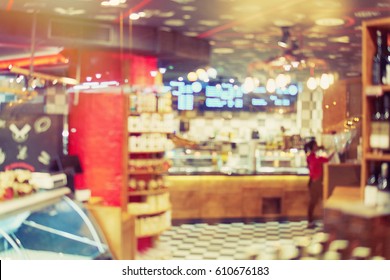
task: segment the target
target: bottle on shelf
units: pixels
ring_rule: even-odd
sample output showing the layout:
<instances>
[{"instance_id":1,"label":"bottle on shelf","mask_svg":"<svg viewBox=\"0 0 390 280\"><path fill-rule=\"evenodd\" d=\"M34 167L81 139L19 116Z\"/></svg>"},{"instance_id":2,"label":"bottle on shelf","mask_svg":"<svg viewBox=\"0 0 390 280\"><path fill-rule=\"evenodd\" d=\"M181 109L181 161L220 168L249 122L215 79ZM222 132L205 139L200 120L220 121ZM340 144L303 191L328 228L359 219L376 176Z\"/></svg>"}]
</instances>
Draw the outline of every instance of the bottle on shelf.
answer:
<instances>
[{"instance_id":1,"label":"bottle on shelf","mask_svg":"<svg viewBox=\"0 0 390 280\"><path fill-rule=\"evenodd\" d=\"M383 112L381 117L382 117L380 124L380 146L382 150L390 150L390 95L388 94L384 94L383 99Z\"/></svg>"},{"instance_id":2,"label":"bottle on shelf","mask_svg":"<svg viewBox=\"0 0 390 280\"><path fill-rule=\"evenodd\" d=\"M390 204L390 184L388 175L388 163L384 161L381 165L381 172L379 177L378 178L378 185L377 198L376 203L378 208L385 208L389 206Z\"/></svg>"},{"instance_id":3,"label":"bottle on shelf","mask_svg":"<svg viewBox=\"0 0 390 280\"><path fill-rule=\"evenodd\" d=\"M372 84L375 85L379 85L383 84L384 79L386 76L386 61L385 57L383 53L383 40L382 31L378 30L376 32L376 50L375 54L373 58L372 73Z\"/></svg>"},{"instance_id":4,"label":"bottle on shelf","mask_svg":"<svg viewBox=\"0 0 390 280\"><path fill-rule=\"evenodd\" d=\"M379 190L386 189L388 186L388 166L387 162L383 162L381 165L381 170L380 174L378 178L378 185L377 185Z\"/></svg>"},{"instance_id":5,"label":"bottle on shelf","mask_svg":"<svg viewBox=\"0 0 390 280\"><path fill-rule=\"evenodd\" d=\"M381 147L381 140L380 142L381 136L381 123L383 119L383 98L382 96L380 97L376 97L374 103L374 111L371 117L371 123L370 121L371 128L371 132L369 141L371 149L380 149Z\"/></svg>"},{"instance_id":6,"label":"bottle on shelf","mask_svg":"<svg viewBox=\"0 0 390 280\"><path fill-rule=\"evenodd\" d=\"M385 61L385 74L382 79L383 79L383 83L386 85L390 85L390 32L387 32L387 38L385 42L387 42L385 49L385 55L384 53Z\"/></svg>"},{"instance_id":7,"label":"bottle on shelf","mask_svg":"<svg viewBox=\"0 0 390 280\"><path fill-rule=\"evenodd\" d=\"M376 165L374 162L370 162L370 166L369 177L368 177L364 191L364 204L368 206L376 206L377 194L378 189L378 185Z\"/></svg>"}]
</instances>

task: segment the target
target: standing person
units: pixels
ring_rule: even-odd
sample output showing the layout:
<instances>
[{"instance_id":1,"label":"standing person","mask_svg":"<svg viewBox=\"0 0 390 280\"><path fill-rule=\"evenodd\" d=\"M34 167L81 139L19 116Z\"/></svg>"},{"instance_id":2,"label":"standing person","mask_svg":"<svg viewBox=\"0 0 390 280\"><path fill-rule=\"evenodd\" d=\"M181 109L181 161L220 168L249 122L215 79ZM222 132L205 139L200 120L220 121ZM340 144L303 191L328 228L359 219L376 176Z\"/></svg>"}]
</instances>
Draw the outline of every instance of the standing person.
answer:
<instances>
[{"instance_id":1,"label":"standing person","mask_svg":"<svg viewBox=\"0 0 390 280\"><path fill-rule=\"evenodd\" d=\"M313 228L316 226L314 222L314 210L316 206L322 197L323 191L323 164L327 162L334 156L334 152L328 157L321 157L316 154L319 148L315 139L314 139L305 144L305 150L307 158L307 163L309 170L309 195L308 218L308 228Z\"/></svg>"}]
</instances>

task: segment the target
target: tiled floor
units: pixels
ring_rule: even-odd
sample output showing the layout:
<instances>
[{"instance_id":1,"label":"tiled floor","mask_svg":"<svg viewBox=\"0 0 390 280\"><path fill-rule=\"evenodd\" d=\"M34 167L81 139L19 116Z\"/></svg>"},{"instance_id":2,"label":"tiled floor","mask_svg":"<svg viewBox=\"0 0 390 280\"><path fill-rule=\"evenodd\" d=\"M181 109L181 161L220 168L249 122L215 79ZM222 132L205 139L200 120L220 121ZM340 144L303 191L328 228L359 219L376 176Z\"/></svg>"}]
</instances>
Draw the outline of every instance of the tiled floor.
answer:
<instances>
[{"instance_id":1,"label":"tiled floor","mask_svg":"<svg viewBox=\"0 0 390 280\"><path fill-rule=\"evenodd\" d=\"M322 223L318 223L319 226L314 229L307 229L307 221L297 221L253 223L209 224L202 223L196 224L185 224L178 226L174 226L160 236L155 248L138 255L138 259L163 259L186 260L217 260L215 259L230 260L249 259L255 255L259 258L266 259L271 259L275 258L275 251L278 248L291 248L295 249L296 245L304 240L309 240L317 233L322 232ZM280 255L276 258L285 258Z\"/></svg>"}]
</instances>

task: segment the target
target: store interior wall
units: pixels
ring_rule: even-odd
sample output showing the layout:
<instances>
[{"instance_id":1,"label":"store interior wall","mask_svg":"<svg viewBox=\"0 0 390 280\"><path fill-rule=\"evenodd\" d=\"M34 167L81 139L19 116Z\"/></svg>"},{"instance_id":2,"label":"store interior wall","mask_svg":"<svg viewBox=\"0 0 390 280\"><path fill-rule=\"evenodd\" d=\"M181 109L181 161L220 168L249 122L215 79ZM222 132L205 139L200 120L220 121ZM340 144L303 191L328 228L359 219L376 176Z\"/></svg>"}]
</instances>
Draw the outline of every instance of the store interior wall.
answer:
<instances>
[{"instance_id":1,"label":"store interior wall","mask_svg":"<svg viewBox=\"0 0 390 280\"><path fill-rule=\"evenodd\" d=\"M253 130L258 130L261 140L268 142L281 135L281 126L286 129L285 135L301 135L301 137L318 137L321 142L322 124L322 107L323 91L319 89L312 91L305 88L298 96L296 107L296 111L291 113L267 112L260 112L256 113L246 112L205 112L201 115L194 112L178 117L176 124L176 131L179 131L180 119L188 119L189 125L189 131L185 134L189 138L198 141L205 141L209 139L234 139L249 140Z\"/></svg>"}]
</instances>

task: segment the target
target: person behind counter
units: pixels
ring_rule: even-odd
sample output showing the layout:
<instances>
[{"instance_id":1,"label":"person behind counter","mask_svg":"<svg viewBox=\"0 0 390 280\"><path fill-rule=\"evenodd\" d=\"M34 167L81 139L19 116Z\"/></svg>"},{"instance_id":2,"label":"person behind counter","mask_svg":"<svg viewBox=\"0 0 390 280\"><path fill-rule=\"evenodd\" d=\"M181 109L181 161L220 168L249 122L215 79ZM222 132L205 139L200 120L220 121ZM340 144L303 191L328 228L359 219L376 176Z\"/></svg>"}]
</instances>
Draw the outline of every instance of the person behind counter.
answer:
<instances>
[{"instance_id":1,"label":"person behind counter","mask_svg":"<svg viewBox=\"0 0 390 280\"><path fill-rule=\"evenodd\" d=\"M334 156L334 152L329 155L328 157L318 156L317 152L321 147L318 146L316 140L314 139L305 144L304 149L306 153L307 158L306 158L309 171L309 184L308 182L309 192L308 219L308 228L313 228L317 225L314 222L314 211L316 206L322 197L323 191L323 167L324 163L328 162Z\"/></svg>"}]
</instances>

